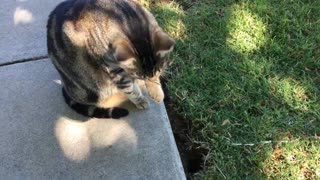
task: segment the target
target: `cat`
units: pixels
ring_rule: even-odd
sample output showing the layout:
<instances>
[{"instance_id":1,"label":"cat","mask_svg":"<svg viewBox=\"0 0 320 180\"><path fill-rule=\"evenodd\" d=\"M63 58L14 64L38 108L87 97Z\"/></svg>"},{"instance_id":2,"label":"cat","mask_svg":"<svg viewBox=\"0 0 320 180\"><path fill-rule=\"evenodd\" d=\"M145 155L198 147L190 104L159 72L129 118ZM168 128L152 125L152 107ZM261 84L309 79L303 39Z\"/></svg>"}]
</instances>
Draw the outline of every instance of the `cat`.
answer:
<instances>
[{"instance_id":1,"label":"cat","mask_svg":"<svg viewBox=\"0 0 320 180\"><path fill-rule=\"evenodd\" d=\"M54 66L57 70L61 77L63 84L62 92L66 103L73 109L84 116L100 118L120 118L128 115L128 110L120 107L114 107L106 108L99 106L99 102L109 98L117 94L122 93L139 109L144 109L148 108L148 102L137 82L139 80L143 80L149 95L155 102L162 102L164 95L159 79L164 70L169 64L168 56L175 46L175 40L163 31L152 14L138 3L132 0L68 0L61 3L50 13L47 25L47 42L48 54Z\"/></svg>"}]
</instances>

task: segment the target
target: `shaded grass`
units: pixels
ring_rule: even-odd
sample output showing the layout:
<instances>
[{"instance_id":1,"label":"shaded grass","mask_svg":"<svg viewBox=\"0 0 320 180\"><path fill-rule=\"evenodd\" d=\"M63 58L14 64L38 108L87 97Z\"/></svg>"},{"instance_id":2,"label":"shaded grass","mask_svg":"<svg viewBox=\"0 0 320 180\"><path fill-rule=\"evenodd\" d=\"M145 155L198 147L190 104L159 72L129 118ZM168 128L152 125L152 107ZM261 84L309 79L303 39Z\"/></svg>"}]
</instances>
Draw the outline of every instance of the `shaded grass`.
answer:
<instances>
[{"instance_id":1,"label":"shaded grass","mask_svg":"<svg viewBox=\"0 0 320 180\"><path fill-rule=\"evenodd\" d=\"M210 151L205 157L204 170L194 177L204 179L255 179L260 178L293 179L313 179L320 178L320 151L319 147L320 119L320 1L256 0L250 1L236 0L218 1L204 0L182 0L167 4L145 2L153 12L160 23L177 41L176 49L172 57L174 63L169 73L170 78L168 84L175 111L187 121L191 121L192 126L190 130L191 140ZM243 145L247 143L254 145Z\"/></svg>"}]
</instances>

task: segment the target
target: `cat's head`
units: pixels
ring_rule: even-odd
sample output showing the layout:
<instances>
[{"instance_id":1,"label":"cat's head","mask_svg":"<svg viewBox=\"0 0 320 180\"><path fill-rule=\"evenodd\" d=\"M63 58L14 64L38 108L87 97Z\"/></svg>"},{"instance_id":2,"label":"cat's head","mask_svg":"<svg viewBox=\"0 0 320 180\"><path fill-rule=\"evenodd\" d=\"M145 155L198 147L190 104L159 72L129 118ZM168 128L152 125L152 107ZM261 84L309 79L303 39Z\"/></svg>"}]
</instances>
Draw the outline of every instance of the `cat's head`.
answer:
<instances>
[{"instance_id":1,"label":"cat's head","mask_svg":"<svg viewBox=\"0 0 320 180\"><path fill-rule=\"evenodd\" d=\"M122 40L116 43L115 46L114 57L118 60L119 64L125 71L131 75L136 78L150 78L157 74L161 74L166 67L170 64L168 56L173 50L175 43L174 39L172 38L160 28L151 33L151 38L146 38L142 37L142 40L137 41L134 45L131 41Z\"/></svg>"}]
</instances>

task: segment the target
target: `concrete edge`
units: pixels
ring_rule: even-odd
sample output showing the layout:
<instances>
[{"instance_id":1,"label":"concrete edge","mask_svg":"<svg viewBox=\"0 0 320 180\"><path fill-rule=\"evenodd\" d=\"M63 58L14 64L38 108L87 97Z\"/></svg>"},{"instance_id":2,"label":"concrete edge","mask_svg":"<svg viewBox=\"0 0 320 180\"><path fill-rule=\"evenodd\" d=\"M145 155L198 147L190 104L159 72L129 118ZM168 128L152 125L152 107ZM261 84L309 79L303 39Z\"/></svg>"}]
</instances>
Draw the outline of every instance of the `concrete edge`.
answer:
<instances>
[{"instance_id":1,"label":"concrete edge","mask_svg":"<svg viewBox=\"0 0 320 180\"><path fill-rule=\"evenodd\" d=\"M175 151L173 153L174 157L175 166L177 170L177 172L180 174L177 174L177 177L179 177L179 179L183 179L185 180L186 178L185 172L183 167L179 151L175 140L170 122L165 106L166 105L162 102L160 105L161 120L164 121L165 126L166 130L169 135L169 137L171 148L172 149Z\"/></svg>"}]
</instances>

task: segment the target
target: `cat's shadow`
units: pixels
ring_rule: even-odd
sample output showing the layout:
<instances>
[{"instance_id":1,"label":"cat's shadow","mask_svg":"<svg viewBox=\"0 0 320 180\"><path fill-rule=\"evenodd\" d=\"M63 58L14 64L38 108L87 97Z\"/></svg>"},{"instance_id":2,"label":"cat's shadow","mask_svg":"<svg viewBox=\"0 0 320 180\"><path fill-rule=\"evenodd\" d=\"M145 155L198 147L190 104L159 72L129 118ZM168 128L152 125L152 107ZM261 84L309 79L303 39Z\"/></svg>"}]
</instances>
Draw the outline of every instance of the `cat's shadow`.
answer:
<instances>
[{"instance_id":1,"label":"cat's shadow","mask_svg":"<svg viewBox=\"0 0 320 180\"><path fill-rule=\"evenodd\" d=\"M107 155L109 151L111 153L125 153L136 149L138 142L138 136L132 121L140 118L138 118L139 111L134 108L132 104L127 101L121 102L118 107L122 107L128 109L130 113L129 116L118 119L102 119L85 117L77 113L67 106L63 99L62 95L57 94L58 98L54 108L58 111L53 128L55 137L58 145L64 156L71 161L78 162L86 161L89 158L98 158L99 154L98 151L104 151ZM55 81L55 87L60 93L62 87L63 86Z\"/></svg>"}]
</instances>

